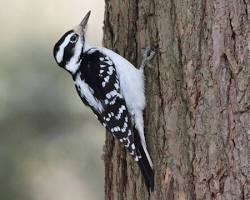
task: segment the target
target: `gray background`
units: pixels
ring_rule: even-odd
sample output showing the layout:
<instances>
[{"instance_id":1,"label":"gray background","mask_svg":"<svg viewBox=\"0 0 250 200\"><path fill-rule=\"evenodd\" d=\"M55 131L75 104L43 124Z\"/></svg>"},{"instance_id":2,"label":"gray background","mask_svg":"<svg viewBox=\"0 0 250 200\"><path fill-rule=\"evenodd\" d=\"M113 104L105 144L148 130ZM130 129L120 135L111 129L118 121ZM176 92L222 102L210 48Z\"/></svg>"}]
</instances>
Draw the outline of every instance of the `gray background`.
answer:
<instances>
[{"instance_id":1,"label":"gray background","mask_svg":"<svg viewBox=\"0 0 250 200\"><path fill-rule=\"evenodd\" d=\"M104 7L104 2L96 0L87 1L83 0L73 0L69 1L63 0L20 0L7 1L0 0L2 4L0 8L0 22L1 26L0 37L0 154L0 200L66 200L103 199L104 169L101 157L104 140L104 131L90 111L81 102L75 91L70 75L57 66L53 58L53 46L62 34L78 24L88 10L92 10L87 37L90 44L101 45L102 35L102 26Z\"/></svg>"}]
</instances>

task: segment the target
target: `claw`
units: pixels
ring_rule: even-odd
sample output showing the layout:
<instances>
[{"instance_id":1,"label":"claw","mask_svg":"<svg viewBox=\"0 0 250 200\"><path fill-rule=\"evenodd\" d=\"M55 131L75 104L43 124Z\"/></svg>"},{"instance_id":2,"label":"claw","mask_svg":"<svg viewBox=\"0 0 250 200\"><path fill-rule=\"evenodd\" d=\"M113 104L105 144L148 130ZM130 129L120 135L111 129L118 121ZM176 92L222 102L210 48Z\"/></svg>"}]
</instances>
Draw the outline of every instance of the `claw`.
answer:
<instances>
[{"instance_id":1,"label":"claw","mask_svg":"<svg viewBox=\"0 0 250 200\"><path fill-rule=\"evenodd\" d=\"M142 70L148 62L153 58L156 52L154 51L153 51L149 46L145 48L143 55L143 59L141 65Z\"/></svg>"},{"instance_id":2,"label":"claw","mask_svg":"<svg viewBox=\"0 0 250 200\"><path fill-rule=\"evenodd\" d=\"M143 55L143 59L148 60L148 61L152 59L155 54L155 51L151 50L151 48L150 47L146 47L146 48Z\"/></svg>"}]
</instances>

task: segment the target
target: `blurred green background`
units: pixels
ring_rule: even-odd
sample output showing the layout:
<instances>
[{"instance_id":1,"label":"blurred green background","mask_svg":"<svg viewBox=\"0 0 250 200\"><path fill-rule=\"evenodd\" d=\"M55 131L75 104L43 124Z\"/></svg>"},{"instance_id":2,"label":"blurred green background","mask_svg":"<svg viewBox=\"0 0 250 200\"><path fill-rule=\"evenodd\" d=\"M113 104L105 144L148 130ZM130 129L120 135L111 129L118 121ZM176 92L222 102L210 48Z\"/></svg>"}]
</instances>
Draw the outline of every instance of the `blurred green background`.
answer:
<instances>
[{"instance_id":1,"label":"blurred green background","mask_svg":"<svg viewBox=\"0 0 250 200\"><path fill-rule=\"evenodd\" d=\"M103 199L104 193L104 165L101 158L105 135L104 131L90 111L82 103L76 93L70 75L57 66L53 58L52 50L55 43L63 33L79 23L88 10L93 10L89 22L87 38L92 45L101 45L104 7L104 2L100 0L73 0L69 1L63 0L11 0L7 1L1 0L0 13L0 23L1 27L0 36L0 139L0 200L88 200Z\"/></svg>"}]
</instances>

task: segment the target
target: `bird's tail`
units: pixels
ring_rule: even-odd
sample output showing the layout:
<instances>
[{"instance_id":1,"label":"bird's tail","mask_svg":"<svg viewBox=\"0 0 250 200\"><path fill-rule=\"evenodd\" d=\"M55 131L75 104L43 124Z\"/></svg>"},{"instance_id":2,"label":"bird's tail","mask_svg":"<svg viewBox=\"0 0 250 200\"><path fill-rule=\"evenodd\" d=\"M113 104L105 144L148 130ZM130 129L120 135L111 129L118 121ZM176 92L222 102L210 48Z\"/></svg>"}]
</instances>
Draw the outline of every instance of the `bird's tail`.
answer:
<instances>
[{"instance_id":1,"label":"bird's tail","mask_svg":"<svg viewBox=\"0 0 250 200\"><path fill-rule=\"evenodd\" d=\"M153 169L150 164L150 161L149 161L147 156L145 152L147 149L144 150L143 146L142 146L140 138L138 133L137 130L134 130L135 145L137 148L141 157L138 162L139 167L141 171L145 181L145 183L148 189L149 190L153 191L154 189L154 174Z\"/></svg>"}]
</instances>

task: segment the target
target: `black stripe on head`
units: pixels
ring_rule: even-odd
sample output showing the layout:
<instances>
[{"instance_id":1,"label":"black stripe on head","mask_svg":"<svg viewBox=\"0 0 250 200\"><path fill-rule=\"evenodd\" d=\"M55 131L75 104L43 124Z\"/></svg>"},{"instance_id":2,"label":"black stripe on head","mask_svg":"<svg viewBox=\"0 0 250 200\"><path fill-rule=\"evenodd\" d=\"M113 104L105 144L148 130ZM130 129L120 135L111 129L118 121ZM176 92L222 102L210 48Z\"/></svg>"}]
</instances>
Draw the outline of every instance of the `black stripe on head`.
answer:
<instances>
[{"instance_id":1,"label":"black stripe on head","mask_svg":"<svg viewBox=\"0 0 250 200\"><path fill-rule=\"evenodd\" d=\"M56 61L57 63L56 57L56 55L59 50L60 45L64 42L65 38L70 34L74 32L75 31L71 30L67 32L66 32L55 45L53 50L53 54ZM62 63L58 63L61 67ZM66 45L65 49L67 47ZM64 61L64 56L63 59Z\"/></svg>"},{"instance_id":2,"label":"black stripe on head","mask_svg":"<svg viewBox=\"0 0 250 200\"><path fill-rule=\"evenodd\" d=\"M73 50L75 46L75 43L70 43L70 41L64 49L63 59L61 63L62 66L66 66L66 65L70 60L73 56L74 55L74 51Z\"/></svg>"}]
</instances>

